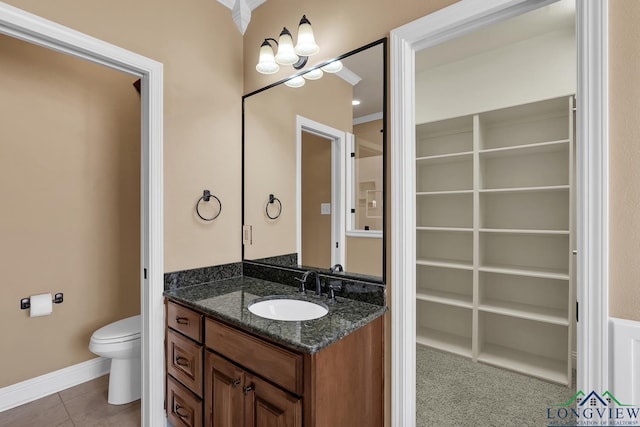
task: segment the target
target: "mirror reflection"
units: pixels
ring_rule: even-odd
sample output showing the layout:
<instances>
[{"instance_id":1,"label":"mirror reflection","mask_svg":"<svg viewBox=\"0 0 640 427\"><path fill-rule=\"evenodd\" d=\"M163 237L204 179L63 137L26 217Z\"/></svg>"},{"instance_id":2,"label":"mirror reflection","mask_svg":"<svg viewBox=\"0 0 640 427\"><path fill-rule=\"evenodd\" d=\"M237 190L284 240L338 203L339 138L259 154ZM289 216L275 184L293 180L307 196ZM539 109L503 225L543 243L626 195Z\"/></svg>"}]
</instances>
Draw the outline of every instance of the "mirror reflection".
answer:
<instances>
[{"instance_id":1,"label":"mirror reflection","mask_svg":"<svg viewBox=\"0 0 640 427\"><path fill-rule=\"evenodd\" d=\"M384 203L385 107L384 80L386 39L384 39L350 53L305 74L255 92L244 97L244 138L243 253L244 259L294 267L344 270L344 274L366 275L371 280L384 281Z\"/></svg>"}]
</instances>

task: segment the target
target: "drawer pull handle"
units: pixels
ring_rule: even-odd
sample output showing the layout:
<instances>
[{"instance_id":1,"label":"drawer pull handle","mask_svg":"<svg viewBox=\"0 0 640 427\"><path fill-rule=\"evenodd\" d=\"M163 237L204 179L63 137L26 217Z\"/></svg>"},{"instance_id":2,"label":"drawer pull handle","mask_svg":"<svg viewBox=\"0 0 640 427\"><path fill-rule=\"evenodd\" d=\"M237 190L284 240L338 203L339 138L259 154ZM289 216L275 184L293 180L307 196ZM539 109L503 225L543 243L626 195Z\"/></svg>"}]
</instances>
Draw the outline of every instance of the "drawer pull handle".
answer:
<instances>
[{"instance_id":1,"label":"drawer pull handle","mask_svg":"<svg viewBox=\"0 0 640 427\"><path fill-rule=\"evenodd\" d=\"M255 386L253 383L248 386L245 386L243 389L243 391L245 395L254 390L255 390Z\"/></svg>"},{"instance_id":2,"label":"drawer pull handle","mask_svg":"<svg viewBox=\"0 0 640 427\"><path fill-rule=\"evenodd\" d=\"M236 388L241 383L241 379L239 378L235 380L234 380L232 384L232 388Z\"/></svg>"},{"instance_id":3,"label":"drawer pull handle","mask_svg":"<svg viewBox=\"0 0 640 427\"><path fill-rule=\"evenodd\" d=\"M178 366L184 367L188 367L190 364L188 359L181 356L177 356L179 357L176 357L175 362Z\"/></svg>"},{"instance_id":4,"label":"drawer pull handle","mask_svg":"<svg viewBox=\"0 0 640 427\"><path fill-rule=\"evenodd\" d=\"M188 418L190 413L182 411L184 408L178 404L176 404L174 410L175 413L181 418Z\"/></svg>"},{"instance_id":5,"label":"drawer pull handle","mask_svg":"<svg viewBox=\"0 0 640 427\"><path fill-rule=\"evenodd\" d=\"M176 320L177 324L185 325L189 325L189 319L185 317L176 317Z\"/></svg>"}]
</instances>

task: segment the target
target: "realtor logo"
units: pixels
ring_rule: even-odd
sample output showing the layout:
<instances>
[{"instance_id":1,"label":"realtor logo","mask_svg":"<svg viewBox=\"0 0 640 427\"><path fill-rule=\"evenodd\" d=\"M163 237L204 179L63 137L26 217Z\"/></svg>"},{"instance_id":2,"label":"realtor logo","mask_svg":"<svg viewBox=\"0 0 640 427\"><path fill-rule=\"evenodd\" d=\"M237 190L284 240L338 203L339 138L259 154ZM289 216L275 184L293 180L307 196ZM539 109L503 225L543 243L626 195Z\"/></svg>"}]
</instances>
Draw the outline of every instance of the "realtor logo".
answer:
<instances>
[{"instance_id":1,"label":"realtor logo","mask_svg":"<svg viewBox=\"0 0 640 427\"><path fill-rule=\"evenodd\" d=\"M640 426L640 407L637 405L621 403L613 394L607 391L599 395L595 390L586 395L581 389L566 402L559 404L550 405L547 409L547 419L550 426L559 426L568 424L578 426Z\"/></svg>"}]
</instances>

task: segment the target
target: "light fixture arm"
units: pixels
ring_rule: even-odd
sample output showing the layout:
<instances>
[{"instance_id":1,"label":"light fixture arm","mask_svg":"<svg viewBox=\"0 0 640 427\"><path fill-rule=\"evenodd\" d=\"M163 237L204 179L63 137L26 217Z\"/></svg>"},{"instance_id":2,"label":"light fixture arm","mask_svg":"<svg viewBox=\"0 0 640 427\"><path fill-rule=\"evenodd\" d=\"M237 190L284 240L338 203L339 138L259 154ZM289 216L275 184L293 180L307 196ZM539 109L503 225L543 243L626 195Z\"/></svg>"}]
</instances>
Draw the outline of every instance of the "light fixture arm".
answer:
<instances>
[{"instance_id":1,"label":"light fixture arm","mask_svg":"<svg viewBox=\"0 0 640 427\"><path fill-rule=\"evenodd\" d=\"M298 58L299 57L298 61L296 63L292 64L292 67L297 70L298 70L304 67L306 64L308 60L308 56L300 56L299 54Z\"/></svg>"},{"instance_id":2,"label":"light fixture arm","mask_svg":"<svg viewBox=\"0 0 640 427\"><path fill-rule=\"evenodd\" d=\"M272 38L265 38L263 43L262 46L268 45L273 48L269 42L269 41L273 41L277 47L278 45L278 41Z\"/></svg>"}]
</instances>

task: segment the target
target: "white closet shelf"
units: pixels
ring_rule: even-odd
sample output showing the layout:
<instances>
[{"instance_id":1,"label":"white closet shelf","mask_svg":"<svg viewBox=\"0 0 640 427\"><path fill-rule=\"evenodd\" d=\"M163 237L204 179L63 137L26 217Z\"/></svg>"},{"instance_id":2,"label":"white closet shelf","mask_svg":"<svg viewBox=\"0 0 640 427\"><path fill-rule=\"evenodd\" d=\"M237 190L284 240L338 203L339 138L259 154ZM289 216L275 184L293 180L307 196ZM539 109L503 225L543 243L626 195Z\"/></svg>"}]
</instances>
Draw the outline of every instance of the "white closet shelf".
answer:
<instances>
[{"instance_id":1,"label":"white closet shelf","mask_svg":"<svg viewBox=\"0 0 640 427\"><path fill-rule=\"evenodd\" d=\"M532 192L555 191L568 191L570 187L569 185L556 185L552 186L546 186L524 187L514 187L502 188L480 189L479 192L482 193L521 193Z\"/></svg>"},{"instance_id":2,"label":"white closet shelf","mask_svg":"<svg viewBox=\"0 0 640 427\"><path fill-rule=\"evenodd\" d=\"M564 360L557 360L528 353L493 344L483 343L481 351L478 356L478 361L491 365L505 368L517 372L536 377L564 385L568 385L569 379L567 376L567 362Z\"/></svg>"},{"instance_id":3,"label":"white closet shelf","mask_svg":"<svg viewBox=\"0 0 640 427\"><path fill-rule=\"evenodd\" d=\"M479 310L481 311L504 315L542 322L565 326L569 325L568 313L566 309L565 310L548 307L539 306L492 299L488 299L479 304Z\"/></svg>"},{"instance_id":4,"label":"white closet shelf","mask_svg":"<svg viewBox=\"0 0 640 427\"><path fill-rule=\"evenodd\" d=\"M537 229L510 229L488 228L481 228L478 232L485 233L493 233L516 234L528 234L551 235L568 235L570 234L569 230L559 230Z\"/></svg>"},{"instance_id":5,"label":"white closet shelf","mask_svg":"<svg viewBox=\"0 0 640 427\"><path fill-rule=\"evenodd\" d=\"M526 267L507 265L495 265L482 265L479 267L479 271L484 272L501 273L506 274L526 276L544 278L564 280L569 280L569 275L566 270L545 268Z\"/></svg>"},{"instance_id":6,"label":"white closet shelf","mask_svg":"<svg viewBox=\"0 0 640 427\"><path fill-rule=\"evenodd\" d=\"M508 156L537 154L542 153L561 151L569 149L569 139L559 140L520 145L479 150L479 155L483 158L490 158Z\"/></svg>"},{"instance_id":7,"label":"white closet shelf","mask_svg":"<svg viewBox=\"0 0 640 427\"><path fill-rule=\"evenodd\" d=\"M473 194L474 190L470 189L471 190L456 190L438 191L416 192L416 196L423 196L444 195L466 194Z\"/></svg>"},{"instance_id":8,"label":"white closet shelf","mask_svg":"<svg viewBox=\"0 0 640 427\"><path fill-rule=\"evenodd\" d=\"M466 151L462 152L434 155L422 157L417 157L416 160L417 164L423 164L427 163L431 164L438 163L444 163L453 162L461 160L465 160L468 158L472 158L473 154L473 151Z\"/></svg>"},{"instance_id":9,"label":"white closet shelf","mask_svg":"<svg viewBox=\"0 0 640 427\"><path fill-rule=\"evenodd\" d=\"M417 226L416 229L418 231L432 231L455 232L473 232L473 228L469 227L444 227L422 226Z\"/></svg>"},{"instance_id":10,"label":"white closet shelf","mask_svg":"<svg viewBox=\"0 0 640 427\"><path fill-rule=\"evenodd\" d=\"M418 259L415 264L420 265L431 266L448 268L469 270L473 270L473 265L471 261L452 260L446 259Z\"/></svg>"},{"instance_id":11,"label":"white closet shelf","mask_svg":"<svg viewBox=\"0 0 640 427\"><path fill-rule=\"evenodd\" d=\"M418 328L416 339L417 344L419 344L460 355L471 358L472 354L471 350L472 348L471 338L464 337L452 334L429 328Z\"/></svg>"},{"instance_id":12,"label":"white closet shelf","mask_svg":"<svg viewBox=\"0 0 640 427\"><path fill-rule=\"evenodd\" d=\"M465 295L451 292L447 292L431 290L421 290L416 292L416 299L426 301L443 304L465 308L472 308L473 306L472 295Z\"/></svg>"}]
</instances>

